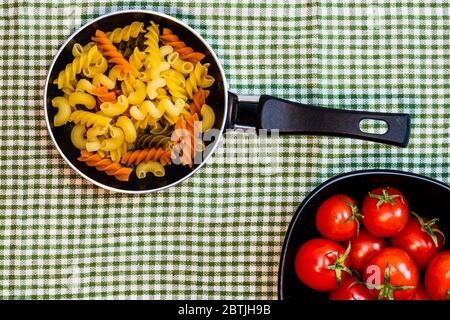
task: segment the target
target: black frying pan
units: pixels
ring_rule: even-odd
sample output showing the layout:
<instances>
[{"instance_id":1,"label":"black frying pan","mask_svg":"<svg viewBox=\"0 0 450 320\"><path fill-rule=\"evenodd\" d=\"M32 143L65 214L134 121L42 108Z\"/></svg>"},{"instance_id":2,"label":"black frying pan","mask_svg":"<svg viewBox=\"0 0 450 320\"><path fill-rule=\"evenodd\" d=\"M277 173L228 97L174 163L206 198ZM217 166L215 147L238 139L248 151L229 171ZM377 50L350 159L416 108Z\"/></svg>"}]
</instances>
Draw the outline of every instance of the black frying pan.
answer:
<instances>
[{"instance_id":1,"label":"black frying pan","mask_svg":"<svg viewBox=\"0 0 450 320\"><path fill-rule=\"evenodd\" d=\"M271 130L276 129L282 134L306 134L339 136L362 139L404 147L408 144L410 122L408 114L394 114L341 110L317 107L289 101L265 95L258 98L240 100L236 94L228 92L225 76L219 61L211 48L199 34L182 22L164 14L143 10L129 10L109 14L95 19L78 30L62 45L50 68L44 90L44 100L46 121L53 141L63 157L75 171L90 181L109 190L130 193L143 193L157 191L174 185L186 179L197 171L207 160L218 144L220 139L212 141L205 152L201 163L194 165L193 169L177 165L167 166L165 177L157 178L152 176L141 180L132 175L129 182L122 182L78 161L79 152L70 141L71 124L54 128L52 119L57 111L51 105L52 98L62 94L53 83L58 74L73 58L71 54L72 47L76 43L87 44L97 28L111 32L114 28L122 27L134 21L141 21L147 24L151 19L162 27L168 27L189 45L206 55L202 62L210 63L209 73L216 79L207 101L214 109L216 117L214 128L223 132L227 129L250 128ZM365 119L382 120L388 125L388 131L383 134L374 134L361 131L360 122Z\"/></svg>"}]
</instances>

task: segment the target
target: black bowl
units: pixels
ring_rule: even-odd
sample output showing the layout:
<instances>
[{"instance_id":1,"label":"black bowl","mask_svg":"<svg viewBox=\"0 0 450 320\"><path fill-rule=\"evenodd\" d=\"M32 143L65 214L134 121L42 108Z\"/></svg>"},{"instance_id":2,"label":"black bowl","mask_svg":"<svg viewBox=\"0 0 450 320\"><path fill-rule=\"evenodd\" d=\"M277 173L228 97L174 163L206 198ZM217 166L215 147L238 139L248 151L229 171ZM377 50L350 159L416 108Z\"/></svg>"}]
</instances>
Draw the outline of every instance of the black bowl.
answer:
<instances>
[{"instance_id":1,"label":"black bowl","mask_svg":"<svg viewBox=\"0 0 450 320\"><path fill-rule=\"evenodd\" d=\"M295 274L294 263L296 252L304 242L316 237L321 237L315 225L315 215L321 203L334 194L342 193L352 197L361 203L368 191L377 187L390 186L397 188L403 192L408 201L411 210L421 215L440 218L439 227L446 234L450 234L450 186L430 178L399 171L377 170L371 170L347 173L333 178L323 183L307 196L295 213L287 232L282 251L279 271L278 294L281 300L294 300L298 299L315 301L327 299L328 294L315 291L302 283Z\"/></svg>"}]
</instances>

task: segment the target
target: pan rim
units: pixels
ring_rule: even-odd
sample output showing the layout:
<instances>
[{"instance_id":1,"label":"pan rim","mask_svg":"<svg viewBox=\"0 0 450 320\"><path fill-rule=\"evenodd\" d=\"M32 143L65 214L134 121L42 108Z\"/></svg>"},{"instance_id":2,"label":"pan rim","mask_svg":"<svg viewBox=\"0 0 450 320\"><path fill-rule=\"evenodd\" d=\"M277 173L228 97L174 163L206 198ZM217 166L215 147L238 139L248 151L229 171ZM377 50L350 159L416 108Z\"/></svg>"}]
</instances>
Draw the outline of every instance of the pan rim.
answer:
<instances>
[{"instance_id":1,"label":"pan rim","mask_svg":"<svg viewBox=\"0 0 450 320\"><path fill-rule=\"evenodd\" d=\"M60 46L47 72L46 80L44 84L43 97L43 103L46 125L54 145L66 163L77 173L82 177L97 186L113 192L129 194L144 194L153 193L167 189L185 181L196 173L208 160L216 150L222 141L227 117L228 107L228 86L223 67L214 51L208 43L198 32L182 21L167 14L151 10L141 9L129 9L108 13L91 20L75 30ZM59 146L53 134L47 108L48 103L47 99L50 76L61 53L71 40L91 25L101 20L111 16L131 13L141 13L155 15L170 20L179 24L196 36L205 46L215 61L217 65L222 78L224 94L224 110L223 119L219 129L221 133L213 143L213 145L209 152L199 165L189 173L180 179L162 187L152 189L138 190L131 190L112 187L102 183L88 176L76 167L66 156Z\"/></svg>"},{"instance_id":2,"label":"pan rim","mask_svg":"<svg viewBox=\"0 0 450 320\"><path fill-rule=\"evenodd\" d=\"M280 255L278 271L278 284L277 288L279 300L285 300L284 291L284 272L286 261L286 256L288 243L290 243L294 228L304 209L313 198L324 189L338 181L340 181L350 177L354 177L372 175L381 175L402 176L422 180L448 190L450 193L450 185L436 179L419 174L399 170L387 169L367 169L365 170L350 171L332 177L321 183L309 193L297 208L292 218L286 231Z\"/></svg>"}]
</instances>

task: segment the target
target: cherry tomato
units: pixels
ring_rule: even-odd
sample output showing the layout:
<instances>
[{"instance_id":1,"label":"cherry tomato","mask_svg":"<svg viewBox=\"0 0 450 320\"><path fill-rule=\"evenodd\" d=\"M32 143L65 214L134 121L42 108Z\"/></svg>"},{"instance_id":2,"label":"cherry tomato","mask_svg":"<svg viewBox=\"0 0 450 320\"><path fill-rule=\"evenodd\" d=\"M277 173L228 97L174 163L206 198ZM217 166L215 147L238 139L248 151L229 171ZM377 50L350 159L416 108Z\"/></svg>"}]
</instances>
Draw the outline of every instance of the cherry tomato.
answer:
<instances>
[{"instance_id":1,"label":"cherry tomato","mask_svg":"<svg viewBox=\"0 0 450 320\"><path fill-rule=\"evenodd\" d=\"M365 285L358 283L354 283L359 280L355 277L350 277L341 283L341 287L329 293L329 300L374 300L374 299L370 292Z\"/></svg>"},{"instance_id":2,"label":"cherry tomato","mask_svg":"<svg viewBox=\"0 0 450 320\"><path fill-rule=\"evenodd\" d=\"M431 300L431 298L429 297L423 284L420 284L418 287L414 296L411 300Z\"/></svg>"},{"instance_id":3,"label":"cherry tomato","mask_svg":"<svg viewBox=\"0 0 450 320\"><path fill-rule=\"evenodd\" d=\"M409 257L407 253L400 249L389 247L381 250L373 255L369 260L364 269L363 278L366 285L370 290L373 296L379 299L400 300L409 300L415 295L419 281L419 275L418 270L413 260Z\"/></svg>"},{"instance_id":4,"label":"cherry tomato","mask_svg":"<svg viewBox=\"0 0 450 320\"><path fill-rule=\"evenodd\" d=\"M359 223L358 219L360 218L359 210L355 200L345 195L339 194L340 195L335 195L323 202L319 208L316 217L316 225L320 233L326 238L333 241L344 241L350 239L357 231L359 227Z\"/></svg>"},{"instance_id":5,"label":"cherry tomato","mask_svg":"<svg viewBox=\"0 0 450 320\"><path fill-rule=\"evenodd\" d=\"M450 249L439 253L433 257L428 266L425 273L425 287L430 297L434 300L450 300Z\"/></svg>"},{"instance_id":6,"label":"cherry tomato","mask_svg":"<svg viewBox=\"0 0 450 320\"><path fill-rule=\"evenodd\" d=\"M358 235L356 235L350 240L352 248L350 254L351 265L353 269L359 272L362 272L369 258L375 253L383 249L386 245L385 240L381 238L377 237L365 230L361 230Z\"/></svg>"},{"instance_id":7,"label":"cherry tomato","mask_svg":"<svg viewBox=\"0 0 450 320\"><path fill-rule=\"evenodd\" d=\"M444 237L442 232L437 228L436 223L439 219L432 219L428 221L424 219L412 212L414 216L410 218L408 223L400 233L391 239L391 245L404 250L414 261L419 269L423 271L433 256L442 249Z\"/></svg>"},{"instance_id":8,"label":"cherry tomato","mask_svg":"<svg viewBox=\"0 0 450 320\"><path fill-rule=\"evenodd\" d=\"M409 216L409 210L407 202L401 191L388 187L374 189L364 199L362 207L363 223L367 230L378 237L392 237L400 233L407 223Z\"/></svg>"},{"instance_id":9,"label":"cherry tomato","mask_svg":"<svg viewBox=\"0 0 450 320\"><path fill-rule=\"evenodd\" d=\"M327 239L317 238L308 241L301 246L296 255L295 262L295 268L298 278L306 285L318 291L331 291L337 289L341 281L343 281L351 274L350 267L350 260L348 256L350 248L345 249L340 245Z\"/></svg>"}]
</instances>

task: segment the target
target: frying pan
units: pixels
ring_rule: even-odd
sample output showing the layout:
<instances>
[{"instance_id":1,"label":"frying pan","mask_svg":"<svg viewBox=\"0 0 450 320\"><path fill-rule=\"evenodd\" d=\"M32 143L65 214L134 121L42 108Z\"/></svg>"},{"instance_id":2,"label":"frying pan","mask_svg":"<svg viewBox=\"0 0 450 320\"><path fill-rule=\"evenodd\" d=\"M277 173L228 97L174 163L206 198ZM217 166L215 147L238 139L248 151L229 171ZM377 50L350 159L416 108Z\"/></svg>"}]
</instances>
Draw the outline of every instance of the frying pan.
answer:
<instances>
[{"instance_id":1,"label":"frying pan","mask_svg":"<svg viewBox=\"0 0 450 320\"><path fill-rule=\"evenodd\" d=\"M362 139L404 147L408 144L410 121L408 114L395 114L352 111L323 108L289 101L270 96L240 98L228 90L223 68L213 50L197 32L181 21L161 13L144 10L127 10L104 15L90 22L71 35L60 48L48 72L44 90L44 102L46 122L52 139L63 158L76 172L96 185L113 191L131 193L144 193L158 191L172 186L183 181L198 171L211 155L220 142L220 137L210 142L201 162L190 168L178 165L166 166L166 176L158 178L152 176L145 179L138 179L132 174L129 182L122 182L78 161L79 151L71 144L70 137L72 124L54 128L52 120L57 110L51 106L51 100L62 93L53 82L58 74L73 58L71 54L72 47L76 43L87 44L97 28L109 32L115 28L127 25L134 21L141 21L147 24L151 20L160 25L169 28L190 46L206 55L202 62L210 63L209 72L216 80L210 91L208 102L214 109L216 118L214 128L223 132L227 129L242 129L253 128L257 129L278 130L280 134L307 134L339 136ZM366 119L384 121L389 129L383 134L374 134L361 131L360 122Z\"/></svg>"}]
</instances>

